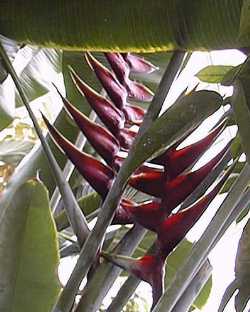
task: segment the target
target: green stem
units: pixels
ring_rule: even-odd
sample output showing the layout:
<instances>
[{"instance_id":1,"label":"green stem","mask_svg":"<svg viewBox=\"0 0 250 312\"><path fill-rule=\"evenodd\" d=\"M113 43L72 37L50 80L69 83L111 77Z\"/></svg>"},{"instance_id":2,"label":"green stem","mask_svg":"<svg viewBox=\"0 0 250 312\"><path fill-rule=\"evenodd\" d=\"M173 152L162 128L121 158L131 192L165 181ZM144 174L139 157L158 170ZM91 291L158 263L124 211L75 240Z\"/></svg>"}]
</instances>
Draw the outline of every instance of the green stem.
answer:
<instances>
[{"instance_id":1,"label":"green stem","mask_svg":"<svg viewBox=\"0 0 250 312\"><path fill-rule=\"evenodd\" d=\"M142 135L150 126L159 112L165 99L160 96L158 92L162 92L163 87L162 82L157 90L155 96L145 117L145 119L132 147L129 152L128 156L125 160L105 200L101 209L95 226L84 244L74 269L60 296L56 305L53 310L53 312L67 312L71 309L74 299L82 280L86 275L92 263L94 262L97 251L99 249L107 228L110 224L125 187L128 179L131 173L130 170L136 149L136 145ZM165 87L168 91L169 90L176 74L183 59L184 53L179 52L175 52L173 56L173 61L168 66L162 79L168 83ZM171 73L171 79L166 77Z\"/></svg>"},{"instance_id":2,"label":"green stem","mask_svg":"<svg viewBox=\"0 0 250 312\"><path fill-rule=\"evenodd\" d=\"M43 136L42 132L35 116L29 104L29 101L24 91L17 75L1 43L0 44L0 54L7 71L11 76L23 102L33 123L34 127L42 145L43 149L55 178L57 184L62 196L73 230L77 237L79 244L82 245L86 238L89 232L88 226L84 216L80 208L79 207L70 187L64 178L60 168L55 159L53 155L47 142Z\"/></svg>"},{"instance_id":3,"label":"green stem","mask_svg":"<svg viewBox=\"0 0 250 312\"><path fill-rule=\"evenodd\" d=\"M165 292L155 308L153 312L172 312L174 307L186 289L194 275L207 257L219 234L228 220L231 214L240 200L242 195L242 194L248 185L250 178L250 166L246 164L239 177L228 194L225 200L219 209L199 240L194 246L190 255L185 263L178 272L174 280Z\"/></svg>"}]
</instances>

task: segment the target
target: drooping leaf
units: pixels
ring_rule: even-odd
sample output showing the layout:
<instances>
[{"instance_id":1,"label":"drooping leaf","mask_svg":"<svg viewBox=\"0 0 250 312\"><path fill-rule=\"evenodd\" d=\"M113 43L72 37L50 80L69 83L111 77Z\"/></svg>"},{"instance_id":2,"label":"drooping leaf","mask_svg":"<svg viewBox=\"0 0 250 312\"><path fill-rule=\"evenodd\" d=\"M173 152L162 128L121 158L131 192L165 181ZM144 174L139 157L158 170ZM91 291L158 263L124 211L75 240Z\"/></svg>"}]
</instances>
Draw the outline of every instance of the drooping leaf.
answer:
<instances>
[{"instance_id":1,"label":"drooping leaf","mask_svg":"<svg viewBox=\"0 0 250 312\"><path fill-rule=\"evenodd\" d=\"M32 141L14 140L3 140L5 141L0 141L0 161L2 161L6 163L15 165L21 161L26 154L30 151L33 146L34 145Z\"/></svg>"},{"instance_id":2,"label":"drooping leaf","mask_svg":"<svg viewBox=\"0 0 250 312\"><path fill-rule=\"evenodd\" d=\"M196 75L201 81L209 83L220 83L222 82L225 75L226 74L232 69L234 68L233 66L219 65L212 65L208 66L199 71Z\"/></svg>"},{"instance_id":3,"label":"drooping leaf","mask_svg":"<svg viewBox=\"0 0 250 312\"><path fill-rule=\"evenodd\" d=\"M57 274L57 268L59 259L56 232L55 226L52 218L48 202L48 195L44 186L37 179L32 179L23 184L16 192L10 205L3 210L0 219L0 241L1 245L0 258L1 289L0 296L0 302L1 310L5 312L12 312L33 311L50 312L59 292L59 286Z\"/></svg>"}]
</instances>

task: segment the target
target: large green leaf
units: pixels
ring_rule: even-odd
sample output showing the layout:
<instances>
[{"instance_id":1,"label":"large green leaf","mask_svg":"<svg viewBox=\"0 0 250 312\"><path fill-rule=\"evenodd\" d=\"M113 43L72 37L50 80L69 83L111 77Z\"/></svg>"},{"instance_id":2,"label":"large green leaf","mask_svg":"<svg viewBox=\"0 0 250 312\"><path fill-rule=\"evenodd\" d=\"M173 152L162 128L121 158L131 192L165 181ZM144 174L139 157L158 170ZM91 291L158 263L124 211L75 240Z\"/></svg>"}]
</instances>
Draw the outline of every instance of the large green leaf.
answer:
<instances>
[{"instance_id":1,"label":"large green leaf","mask_svg":"<svg viewBox=\"0 0 250 312\"><path fill-rule=\"evenodd\" d=\"M4 209L1 215L0 222L0 242L1 246L0 257L0 270L1 280L0 303L0 310L4 312L15 312L30 311L43 312L50 311L57 297L59 290L59 286L57 274L57 268L59 260L56 231L48 203L48 195L46 189L36 178L28 181L19 188L15 194L10 205Z\"/></svg>"},{"instance_id":2,"label":"large green leaf","mask_svg":"<svg viewBox=\"0 0 250 312\"><path fill-rule=\"evenodd\" d=\"M183 1L169 0L146 1L142 0L131 0L123 1L111 0L107 1L91 0L80 1L56 0L45 0L39 3L26 0L22 1L22 6L17 6L15 0L1 2L1 10L5 13L0 16L0 29L3 34L19 41L48 46L57 46L69 49L104 51L102 50L131 51L145 51L150 52L162 50L185 49L215 49L236 48L249 46L249 35L241 42L238 37L241 14L242 0L207 0L199 1L187 0Z\"/></svg>"}]
</instances>

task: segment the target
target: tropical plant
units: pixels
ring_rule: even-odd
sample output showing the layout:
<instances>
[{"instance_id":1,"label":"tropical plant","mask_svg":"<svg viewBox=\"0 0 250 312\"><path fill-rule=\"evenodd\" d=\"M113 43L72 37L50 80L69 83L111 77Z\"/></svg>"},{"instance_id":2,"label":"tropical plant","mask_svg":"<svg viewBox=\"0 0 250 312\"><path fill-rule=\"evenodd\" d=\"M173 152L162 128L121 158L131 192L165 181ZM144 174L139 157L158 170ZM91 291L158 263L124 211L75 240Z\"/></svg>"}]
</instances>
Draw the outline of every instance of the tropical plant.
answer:
<instances>
[{"instance_id":1,"label":"tropical plant","mask_svg":"<svg viewBox=\"0 0 250 312\"><path fill-rule=\"evenodd\" d=\"M107 311L117 311L125 305L142 279L152 286L153 300L152 311L188 311L190 307L201 307L207 295L211 267L207 259L208 254L229 226L249 204L249 177L248 106L249 60L237 67L208 67L198 74L199 79L235 86L232 98L224 98L217 92L205 90L183 92L171 107L158 117L164 101L177 74L184 68L188 58L180 49L244 48L248 47L249 37L248 17L249 1L225 1L207 1L199 4L189 1L178 5L175 1L159 1L157 6L139 1L133 5L133 12L140 12L144 19L143 24L131 10L130 3L119 3L90 2L60 3L61 12L56 1L49 5L46 1L40 5L23 1L15 21L13 15L18 6L12 1L2 3L5 15L0 17L1 33L15 39L22 44L1 37L1 90L2 130L15 118L13 108L25 104L43 147L33 149L19 164L22 158L36 141L30 139L22 146L4 139L1 160L6 168L11 162L11 169L5 176L1 196L0 232L3 284L0 300L0 306L6 311L97 311L122 269L131 273ZM43 74L43 67L52 69L53 74L63 73L66 96L59 92L58 101L62 101L65 110L61 110L54 125L45 116L38 122L29 102L55 88L50 83L56 79ZM203 235L190 251L190 243L183 239L225 183L222 192L229 192ZM225 127L231 124L238 124L240 139L230 143L203 167L190 171L195 163L220 135ZM203 140L180 149L179 145L209 116L228 103L231 107ZM77 262L68 281L59 295L59 284L54 275L60 252L61 258L79 253ZM247 273L239 274L240 268L238 264L236 281L242 295L236 298L236 310L242 312L250 296L244 279ZM87 62L83 62L83 53L30 47L25 44L30 42L46 46L82 50L106 50L105 59L101 53L86 54ZM73 167L67 161L63 175L57 163L64 166L66 159L48 138L44 139L41 130L45 123L54 140L76 167L81 175L75 171L71 177ZM131 51L177 50L172 53L163 52L140 57ZM11 90L9 73L19 92L6 99L6 91ZM21 56L26 65L18 71L15 61ZM43 23L49 17L63 27L52 28L50 23ZM171 282L176 267L184 258L188 258ZM88 222L97 216L96 226L90 231ZM73 194L72 190L79 192L80 184L84 186L81 198ZM244 151L247 159L244 165L237 159ZM118 229L107 233L110 223L118 225ZM83 291L78 288L86 275L87 280ZM163 286L164 267L166 267L166 292ZM97 12L93 21L89 22L90 11ZM117 9L125 12L121 19L117 19ZM198 301L193 301L206 283ZM127 15L127 22L136 28L123 26ZM160 21L169 26L167 34ZM203 36L198 35L197 28L203 28ZM199 19L193 19L193 12L198 13ZM79 127L84 134L77 137ZM42 148L50 166L49 171ZM33 290L31 303L29 293ZM177 15L175 26L172 21ZM224 10L226 4L231 10ZM20 27L15 26L21 19ZM50 205L46 187L49 191ZM232 158L233 164L227 165ZM129 258L135 251L134 258Z\"/></svg>"}]
</instances>

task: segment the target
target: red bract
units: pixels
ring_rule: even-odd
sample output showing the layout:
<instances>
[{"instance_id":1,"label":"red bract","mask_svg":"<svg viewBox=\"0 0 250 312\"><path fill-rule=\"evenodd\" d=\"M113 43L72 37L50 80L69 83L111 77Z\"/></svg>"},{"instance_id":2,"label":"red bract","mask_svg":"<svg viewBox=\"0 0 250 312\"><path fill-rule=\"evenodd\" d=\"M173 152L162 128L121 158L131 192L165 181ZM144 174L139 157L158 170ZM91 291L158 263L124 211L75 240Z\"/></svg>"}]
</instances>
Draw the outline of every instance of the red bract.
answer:
<instances>
[{"instance_id":1,"label":"red bract","mask_svg":"<svg viewBox=\"0 0 250 312\"><path fill-rule=\"evenodd\" d=\"M139 190L153 196L158 197L163 199L163 205L169 213L189 195L194 191L194 190L201 182L219 162L223 156L227 151L231 143L229 142L218 155L217 155L205 165L199 169L195 171L184 174L178 176L172 180L168 179L164 172L158 171L153 171L135 175L131 177L129 181L130 185Z\"/></svg>"},{"instance_id":2,"label":"red bract","mask_svg":"<svg viewBox=\"0 0 250 312\"><path fill-rule=\"evenodd\" d=\"M81 174L96 191L104 198L108 192L112 183L114 177L114 173L112 169L106 166L96 159L89 155L79 150L70 142L61 135L48 121L44 115L43 118L49 130L50 134L55 141L73 163Z\"/></svg>"},{"instance_id":3,"label":"red bract","mask_svg":"<svg viewBox=\"0 0 250 312\"><path fill-rule=\"evenodd\" d=\"M163 292L163 286L164 266L165 258L155 254L150 255L146 255L141 258L137 259L130 258L117 255L110 255L105 253L103 256L110 261L116 265L134 275L138 278L148 283L152 286L153 300L152 308L153 308L161 296Z\"/></svg>"},{"instance_id":4,"label":"red bract","mask_svg":"<svg viewBox=\"0 0 250 312\"><path fill-rule=\"evenodd\" d=\"M118 141L108 130L92 121L79 111L66 99L61 96L64 106L73 118L76 123L81 130L87 138L89 142L94 148L99 155L102 156L105 161L110 165L112 165L114 159L120 149L120 146Z\"/></svg>"},{"instance_id":5,"label":"red bract","mask_svg":"<svg viewBox=\"0 0 250 312\"><path fill-rule=\"evenodd\" d=\"M84 95L91 106L101 120L104 124L113 134L117 134L124 126L125 120L124 114L115 106L109 100L97 93L85 83L79 77L75 72L71 70L71 74L72 78L80 92Z\"/></svg>"},{"instance_id":6,"label":"red bract","mask_svg":"<svg viewBox=\"0 0 250 312\"><path fill-rule=\"evenodd\" d=\"M148 88L141 84L137 82L133 81L129 79L129 75L130 69L127 63L122 56L118 53L105 53L106 57L116 75L117 78L121 84L125 87L128 92L128 96L134 99L141 101L145 101L149 102L152 100L153 94Z\"/></svg>"},{"instance_id":7,"label":"red bract","mask_svg":"<svg viewBox=\"0 0 250 312\"><path fill-rule=\"evenodd\" d=\"M86 53L86 58L88 62L95 72L96 75L100 81L110 98L114 104L114 105L120 109L124 109L123 108L127 101L127 91L126 89L111 72L98 61L89 53Z\"/></svg>"},{"instance_id":8,"label":"red bract","mask_svg":"<svg viewBox=\"0 0 250 312\"><path fill-rule=\"evenodd\" d=\"M120 131L116 136L120 144L123 149L123 150L128 151L132 145L135 138L137 134L137 131L132 130L127 128L124 128L120 130Z\"/></svg>"},{"instance_id":9,"label":"red bract","mask_svg":"<svg viewBox=\"0 0 250 312\"><path fill-rule=\"evenodd\" d=\"M164 171L152 169L147 169L149 170L142 170L144 171L139 170L139 173L136 173L130 177L129 182L130 185L138 190L156 197L160 197L161 198L164 194L164 184L166 181L166 177Z\"/></svg>"},{"instance_id":10,"label":"red bract","mask_svg":"<svg viewBox=\"0 0 250 312\"><path fill-rule=\"evenodd\" d=\"M156 229L163 220L165 216L165 212L162 208L161 201L156 199L157 200L151 200L137 204L135 203L124 203L123 208L130 214L133 221L138 223L144 227L150 230L155 231Z\"/></svg>"},{"instance_id":11,"label":"red bract","mask_svg":"<svg viewBox=\"0 0 250 312\"><path fill-rule=\"evenodd\" d=\"M221 133L224 130L226 122L224 122L212 131L204 138L197 142L180 149L171 148L158 157L153 160L153 163L159 164L164 166L169 178L173 179L189 167L193 165L202 154L208 149Z\"/></svg>"},{"instance_id":12,"label":"red bract","mask_svg":"<svg viewBox=\"0 0 250 312\"><path fill-rule=\"evenodd\" d=\"M145 112L143 108L136 106L127 104L124 108L123 110L125 117L126 115L126 120L127 122L135 125L139 125L142 123L144 116Z\"/></svg>"},{"instance_id":13,"label":"red bract","mask_svg":"<svg viewBox=\"0 0 250 312\"><path fill-rule=\"evenodd\" d=\"M233 169L233 165L224 175L214 188L208 194L204 196L189 207L188 208L168 217L160 224L156 227L156 231L158 235L158 245L161 253L166 256L171 252L184 237L201 216L218 193L232 171Z\"/></svg>"},{"instance_id":14,"label":"red bract","mask_svg":"<svg viewBox=\"0 0 250 312\"><path fill-rule=\"evenodd\" d=\"M133 54L129 53L121 53L122 56L129 66L131 72L140 73L150 73L158 69L157 67L145 59Z\"/></svg>"},{"instance_id":15,"label":"red bract","mask_svg":"<svg viewBox=\"0 0 250 312\"><path fill-rule=\"evenodd\" d=\"M223 150L219 153L211 160L205 165L195 171L186 174L180 175L173 180L167 182L164 186L163 204L168 214L177 206L188 196L194 191L194 190L206 177L220 161L224 155L228 150L231 144L231 141L222 149Z\"/></svg>"}]
</instances>

